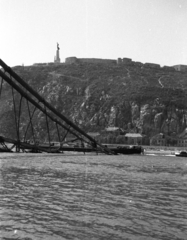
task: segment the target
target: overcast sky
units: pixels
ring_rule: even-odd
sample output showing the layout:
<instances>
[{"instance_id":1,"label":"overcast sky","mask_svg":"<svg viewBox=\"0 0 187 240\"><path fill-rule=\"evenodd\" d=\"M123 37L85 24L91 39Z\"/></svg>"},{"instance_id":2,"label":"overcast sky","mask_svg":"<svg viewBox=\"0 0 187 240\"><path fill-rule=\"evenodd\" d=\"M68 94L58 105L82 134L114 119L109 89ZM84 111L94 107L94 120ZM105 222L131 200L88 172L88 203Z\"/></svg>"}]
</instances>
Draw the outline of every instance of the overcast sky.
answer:
<instances>
[{"instance_id":1,"label":"overcast sky","mask_svg":"<svg viewBox=\"0 0 187 240\"><path fill-rule=\"evenodd\" d=\"M0 0L0 58L10 66L21 65L30 65L34 63L53 62L56 49L56 43L58 42L60 46L60 54L61 60L63 63L66 57L75 56L79 58L93 58L114 59L126 57L131 58L136 61L157 63L161 65L187 64L187 0Z\"/></svg>"}]
</instances>

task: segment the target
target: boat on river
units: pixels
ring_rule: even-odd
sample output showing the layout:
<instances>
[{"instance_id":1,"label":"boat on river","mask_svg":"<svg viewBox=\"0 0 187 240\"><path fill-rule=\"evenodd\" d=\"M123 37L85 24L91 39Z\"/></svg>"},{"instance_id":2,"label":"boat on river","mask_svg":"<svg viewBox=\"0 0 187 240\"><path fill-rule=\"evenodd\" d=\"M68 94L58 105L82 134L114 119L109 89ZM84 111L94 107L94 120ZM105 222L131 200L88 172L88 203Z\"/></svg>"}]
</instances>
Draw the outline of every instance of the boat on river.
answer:
<instances>
[{"instance_id":1,"label":"boat on river","mask_svg":"<svg viewBox=\"0 0 187 240\"><path fill-rule=\"evenodd\" d=\"M132 146L122 146L114 147L112 148L111 146L110 150L112 151L116 154L143 154L144 152L144 150L142 146L138 146L134 145Z\"/></svg>"},{"instance_id":2,"label":"boat on river","mask_svg":"<svg viewBox=\"0 0 187 240\"><path fill-rule=\"evenodd\" d=\"M175 156L178 157L187 157L187 152L186 151L182 151L178 153L175 153Z\"/></svg>"}]
</instances>

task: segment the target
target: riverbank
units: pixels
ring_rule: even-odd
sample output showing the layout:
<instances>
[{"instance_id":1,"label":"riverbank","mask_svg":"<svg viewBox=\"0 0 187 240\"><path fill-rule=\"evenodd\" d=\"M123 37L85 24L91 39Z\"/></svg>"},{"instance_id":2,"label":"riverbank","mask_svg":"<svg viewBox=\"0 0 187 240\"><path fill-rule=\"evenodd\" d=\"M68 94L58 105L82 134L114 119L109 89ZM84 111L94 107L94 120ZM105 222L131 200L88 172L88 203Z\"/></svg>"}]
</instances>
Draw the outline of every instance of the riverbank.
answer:
<instances>
[{"instance_id":1,"label":"riverbank","mask_svg":"<svg viewBox=\"0 0 187 240\"><path fill-rule=\"evenodd\" d=\"M155 155L170 156L175 156L175 153L178 151L166 150L155 150L145 149L144 151L144 155Z\"/></svg>"},{"instance_id":2,"label":"riverbank","mask_svg":"<svg viewBox=\"0 0 187 240\"><path fill-rule=\"evenodd\" d=\"M175 153L177 153L181 151L186 151L186 148L184 147L179 147L163 146L142 146L144 149L144 154L147 155L159 155L168 156L166 155L171 156L175 156Z\"/></svg>"},{"instance_id":3,"label":"riverbank","mask_svg":"<svg viewBox=\"0 0 187 240\"><path fill-rule=\"evenodd\" d=\"M154 155L171 156L175 156L175 153L182 151L186 151L187 149L187 148L183 147L166 146L154 146L142 145L142 147L144 150L144 154L147 155ZM109 147L123 146L127 146L128 145L116 144L105 144Z\"/></svg>"}]
</instances>

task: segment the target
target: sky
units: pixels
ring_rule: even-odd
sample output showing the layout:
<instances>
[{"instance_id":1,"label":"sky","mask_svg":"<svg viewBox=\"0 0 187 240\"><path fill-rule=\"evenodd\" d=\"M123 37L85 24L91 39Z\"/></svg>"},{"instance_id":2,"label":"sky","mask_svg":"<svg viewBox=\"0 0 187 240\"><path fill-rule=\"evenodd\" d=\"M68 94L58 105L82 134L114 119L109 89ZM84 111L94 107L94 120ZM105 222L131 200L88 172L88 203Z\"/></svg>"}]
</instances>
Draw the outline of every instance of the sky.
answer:
<instances>
[{"instance_id":1,"label":"sky","mask_svg":"<svg viewBox=\"0 0 187 240\"><path fill-rule=\"evenodd\" d=\"M78 58L101 58L105 59L130 58L134 61L147 62L170 66L178 64L187 64L187 0L0 0L0 57L8 66L25 65L30 65L37 63L53 62L57 47L57 41L60 47L60 54L61 62L64 62L67 57L75 56Z\"/></svg>"}]
</instances>

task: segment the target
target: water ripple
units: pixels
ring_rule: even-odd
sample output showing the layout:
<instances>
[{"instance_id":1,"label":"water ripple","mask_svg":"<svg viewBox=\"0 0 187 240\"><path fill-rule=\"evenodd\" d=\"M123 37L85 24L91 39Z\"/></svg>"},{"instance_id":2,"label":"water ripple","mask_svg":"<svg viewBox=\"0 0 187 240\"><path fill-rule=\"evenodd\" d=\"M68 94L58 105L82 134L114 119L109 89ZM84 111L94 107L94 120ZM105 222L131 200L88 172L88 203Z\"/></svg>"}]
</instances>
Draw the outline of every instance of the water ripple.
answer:
<instances>
[{"instance_id":1,"label":"water ripple","mask_svg":"<svg viewBox=\"0 0 187 240\"><path fill-rule=\"evenodd\" d=\"M142 240L165 239L163 240L180 239L186 239L187 233L187 174L187 167L185 159L177 160L179 159L169 157L133 156L123 156L67 155L33 154L33 155L20 154L4 155L0 156L0 215L1 223L0 227L1 235L1 239L7 240L10 239L50 239L54 240L63 239L119 239Z\"/></svg>"}]
</instances>

